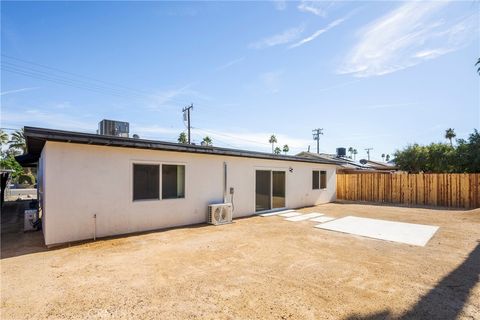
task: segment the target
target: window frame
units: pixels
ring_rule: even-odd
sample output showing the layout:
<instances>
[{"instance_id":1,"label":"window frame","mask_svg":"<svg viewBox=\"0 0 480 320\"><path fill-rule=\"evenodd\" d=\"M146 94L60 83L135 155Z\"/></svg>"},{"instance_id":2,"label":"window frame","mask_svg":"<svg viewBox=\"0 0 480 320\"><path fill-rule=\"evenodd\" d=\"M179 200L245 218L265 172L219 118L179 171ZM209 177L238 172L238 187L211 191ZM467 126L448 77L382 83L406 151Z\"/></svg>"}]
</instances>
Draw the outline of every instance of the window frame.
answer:
<instances>
[{"instance_id":1,"label":"window frame","mask_svg":"<svg viewBox=\"0 0 480 320\"><path fill-rule=\"evenodd\" d=\"M312 170L312 185L312 190L320 190L320 170ZM316 173L318 175L315 177Z\"/></svg>"},{"instance_id":2,"label":"window frame","mask_svg":"<svg viewBox=\"0 0 480 320\"><path fill-rule=\"evenodd\" d=\"M313 170L312 171L312 190L325 190L327 189L328 181L327 176L328 178L328 174L327 170L315 169ZM322 186L322 175L326 176L325 177L325 184L326 185ZM315 176L315 172L317 172L317 179L315 179L314 174ZM315 182L317 183L315 186Z\"/></svg>"},{"instance_id":3,"label":"window frame","mask_svg":"<svg viewBox=\"0 0 480 320\"><path fill-rule=\"evenodd\" d=\"M169 200L186 199L186 174L187 168L186 164L182 163L161 163L160 168L160 175L159 173L160 181L160 196L161 200ZM171 166L182 166L184 167L183 182L183 197L168 198L164 198L163 195L163 167L164 165Z\"/></svg>"},{"instance_id":4,"label":"window frame","mask_svg":"<svg viewBox=\"0 0 480 320\"><path fill-rule=\"evenodd\" d=\"M160 174L161 174L159 165L158 163L144 162L133 162L131 165L131 184L130 182L131 190L132 202L154 201L162 200L161 199L161 187ZM155 166L159 167L158 181L158 197L154 198L136 199L135 198L135 187L134 183L135 175L134 170L135 172L135 165L151 166Z\"/></svg>"},{"instance_id":5,"label":"window frame","mask_svg":"<svg viewBox=\"0 0 480 320\"><path fill-rule=\"evenodd\" d=\"M182 162L178 161L174 162L170 161L160 161L150 160L136 159L130 161L129 166L130 164L130 183L129 181L130 188L131 200L133 203L137 203L157 201L164 201L187 200L187 176L188 166L186 162ZM133 197L134 187L134 183L133 178L134 180L133 166L137 164L140 165L154 165L159 166L159 177L158 181L159 185L159 195L158 199L142 199L134 200ZM183 165L185 169L184 170L184 197L180 198L170 198L162 199L162 165Z\"/></svg>"},{"instance_id":6,"label":"window frame","mask_svg":"<svg viewBox=\"0 0 480 320\"><path fill-rule=\"evenodd\" d=\"M322 190L326 190L327 188L328 181L327 178L327 171L325 170L320 170L319 177L319 189ZM322 172L325 178L325 182L324 180L325 183L323 187L322 186Z\"/></svg>"}]
</instances>

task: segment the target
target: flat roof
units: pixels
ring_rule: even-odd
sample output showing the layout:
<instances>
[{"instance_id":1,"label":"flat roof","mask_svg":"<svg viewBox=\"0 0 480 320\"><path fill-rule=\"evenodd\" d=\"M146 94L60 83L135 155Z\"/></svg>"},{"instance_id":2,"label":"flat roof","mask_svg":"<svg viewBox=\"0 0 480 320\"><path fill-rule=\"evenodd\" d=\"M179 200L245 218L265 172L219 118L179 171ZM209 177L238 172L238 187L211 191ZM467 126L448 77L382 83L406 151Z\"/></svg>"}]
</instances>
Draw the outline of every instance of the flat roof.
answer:
<instances>
[{"instance_id":1,"label":"flat roof","mask_svg":"<svg viewBox=\"0 0 480 320\"><path fill-rule=\"evenodd\" d=\"M22 159L16 159L23 165L27 165L38 160L46 141L53 141L69 143L85 144L102 146L132 148L191 153L230 156L274 160L292 161L324 164L339 165L337 161L296 156L277 154L235 149L216 147L184 144L153 140L128 138L87 133L76 132L25 126L24 131L28 153L28 163L22 164Z\"/></svg>"}]
</instances>

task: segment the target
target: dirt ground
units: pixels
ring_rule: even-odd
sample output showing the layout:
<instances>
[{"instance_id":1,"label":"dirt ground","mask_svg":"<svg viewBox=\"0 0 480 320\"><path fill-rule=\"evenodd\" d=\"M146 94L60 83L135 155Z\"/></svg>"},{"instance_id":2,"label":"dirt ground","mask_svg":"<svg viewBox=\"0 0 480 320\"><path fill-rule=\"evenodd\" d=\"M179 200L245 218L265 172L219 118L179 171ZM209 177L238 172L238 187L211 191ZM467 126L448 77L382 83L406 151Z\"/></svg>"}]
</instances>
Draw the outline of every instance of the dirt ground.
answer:
<instances>
[{"instance_id":1,"label":"dirt ground","mask_svg":"<svg viewBox=\"0 0 480 320\"><path fill-rule=\"evenodd\" d=\"M351 215L440 226L439 230L425 247L420 247L366 238L313 228L314 222L288 222L279 217L253 217L235 220L234 224L215 227L206 225L160 231L102 240L47 250L42 245L42 232L24 234L16 228L8 228L20 211L11 206L2 212L1 309L3 319L206 319L480 319L480 210L458 211L335 203L299 210L305 212L319 212L338 217Z\"/></svg>"}]
</instances>

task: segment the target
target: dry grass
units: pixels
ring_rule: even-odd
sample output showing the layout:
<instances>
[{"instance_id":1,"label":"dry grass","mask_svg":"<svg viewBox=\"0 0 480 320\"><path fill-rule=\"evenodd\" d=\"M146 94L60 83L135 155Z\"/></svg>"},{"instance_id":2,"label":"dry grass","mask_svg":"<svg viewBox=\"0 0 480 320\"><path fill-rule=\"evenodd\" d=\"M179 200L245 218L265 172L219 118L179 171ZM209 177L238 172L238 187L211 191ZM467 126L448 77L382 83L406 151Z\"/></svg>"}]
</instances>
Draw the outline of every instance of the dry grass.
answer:
<instances>
[{"instance_id":1,"label":"dry grass","mask_svg":"<svg viewBox=\"0 0 480 320\"><path fill-rule=\"evenodd\" d=\"M328 204L301 210L305 212L315 211L338 217L351 215L441 226L439 230L425 248L370 239L313 228L313 222L288 222L279 217L254 217L236 220L234 224L216 227L208 226L181 228L86 243L54 250L42 251L40 233L30 234L18 244L18 233L2 233L2 266L1 299L2 319L50 318L55 319L95 318L100 319L313 319L453 318L480 319L480 285L478 281L480 270L480 210L452 211L349 204Z\"/></svg>"}]
</instances>

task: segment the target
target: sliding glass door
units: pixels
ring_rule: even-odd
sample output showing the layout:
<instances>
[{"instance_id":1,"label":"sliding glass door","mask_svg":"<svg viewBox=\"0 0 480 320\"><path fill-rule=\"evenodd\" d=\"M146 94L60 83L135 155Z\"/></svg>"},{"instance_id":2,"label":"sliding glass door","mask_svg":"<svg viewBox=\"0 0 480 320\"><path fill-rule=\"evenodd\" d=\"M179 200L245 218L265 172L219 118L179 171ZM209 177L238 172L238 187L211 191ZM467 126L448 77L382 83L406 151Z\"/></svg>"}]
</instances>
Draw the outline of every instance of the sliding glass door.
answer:
<instances>
[{"instance_id":1,"label":"sliding glass door","mask_svg":"<svg viewBox=\"0 0 480 320\"><path fill-rule=\"evenodd\" d=\"M255 191L256 211L263 211L277 208L281 208L285 207L285 171L256 170L256 189Z\"/></svg>"},{"instance_id":2,"label":"sliding glass door","mask_svg":"<svg viewBox=\"0 0 480 320\"><path fill-rule=\"evenodd\" d=\"M256 211L262 211L271 209L270 197L271 197L271 171L256 170Z\"/></svg>"},{"instance_id":3,"label":"sliding glass door","mask_svg":"<svg viewBox=\"0 0 480 320\"><path fill-rule=\"evenodd\" d=\"M272 171L272 206L274 209L277 208L284 208L285 206L285 172L283 171Z\"/></svg>"}]
</instances>

